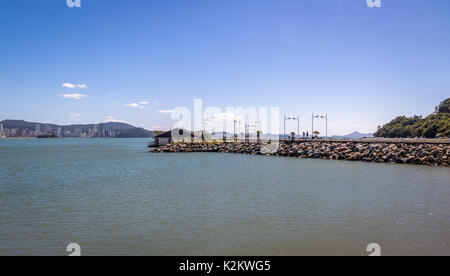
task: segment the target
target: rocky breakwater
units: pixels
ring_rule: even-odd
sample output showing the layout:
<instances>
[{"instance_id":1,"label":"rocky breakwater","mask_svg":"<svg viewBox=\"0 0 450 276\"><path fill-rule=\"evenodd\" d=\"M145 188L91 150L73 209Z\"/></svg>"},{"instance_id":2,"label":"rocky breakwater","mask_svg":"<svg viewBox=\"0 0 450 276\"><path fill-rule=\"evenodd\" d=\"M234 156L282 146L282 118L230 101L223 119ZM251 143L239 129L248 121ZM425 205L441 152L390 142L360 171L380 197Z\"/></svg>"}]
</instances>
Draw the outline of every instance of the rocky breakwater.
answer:
<instances>
[{"instance_id":1,"label":"rocky breakwater","mask_svg":"<svg viewBox=\"0 0 450 276\"><path fill-rule=\"evenodd\" d=\"M338 160L359 161L385 163L394 163L428 165L447 167L449 166L450 150L450 144L427 144L387 143L370 143L348 142L313 142L280 142L274 153L265 153L261 151L262 146L267 146L268 144L259 142L251 143L246 142L216 143L177 143L161 146L151 151L155 153L166 152L205 152L234 153L279 156L302 158L309 158Z\"/></svg>"}]
</instances>

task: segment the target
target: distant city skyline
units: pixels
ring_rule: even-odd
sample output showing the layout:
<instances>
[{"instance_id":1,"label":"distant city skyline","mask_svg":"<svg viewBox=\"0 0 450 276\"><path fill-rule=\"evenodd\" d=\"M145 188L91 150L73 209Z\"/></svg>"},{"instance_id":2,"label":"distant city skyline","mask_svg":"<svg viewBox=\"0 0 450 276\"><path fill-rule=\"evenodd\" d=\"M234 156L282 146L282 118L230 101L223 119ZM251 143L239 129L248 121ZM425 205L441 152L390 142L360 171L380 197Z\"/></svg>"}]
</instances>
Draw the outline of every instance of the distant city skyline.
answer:
<instances>
[{"instance_id":1,"label":"distant city skyline","mask_svg":"<svg viewBox=\"0 0 450 276\"><path fill-rule=\"evenodd\" d=\"M62 138L66 137L67 138L114 138L120 134L121 130L114 129L107 127L102 124L83 125L84 129L78 127L70 126L50 126L50 124L40 123L34 123L34 127L4 127L4 123L0 123L0 138L35 138L41 136L50 136Z\"/></svg>"},{"instance_id":2,"label":"distant city skyline","mask_svg":"<svg viewBox=\"0 0 450 276\"><path fill-rule=\"evenodd\" d=\"M353 132L372 133L396 116L429 115L437 104L448 97L450 88L450 20L450 0L409 0L383 1L382 8L368 8L366 1L324 0L313 1L303 0L220 0L126 1L110 0L107 5L101 1L84 1L81 8L68 8L64 0L39 1L15 0L2 3L0 30L2 34L0 41L0 120L14 119L63 125L108 122L124 122L150 130L169 130L176 121L170 118L171 111L181 105L193 110L193 99L202 98L205 106L230 107L275 106L280 108L280 127L284 116L300 118L300 132L311 130L311 114L328 115L328 135L345 135ZM321 120L314 125L323 135L326 131L325 122ZM287 132L297 131L297 121L288 121ZM0 135L6 131L2 126Z\"/></svg>"}]
</instances>

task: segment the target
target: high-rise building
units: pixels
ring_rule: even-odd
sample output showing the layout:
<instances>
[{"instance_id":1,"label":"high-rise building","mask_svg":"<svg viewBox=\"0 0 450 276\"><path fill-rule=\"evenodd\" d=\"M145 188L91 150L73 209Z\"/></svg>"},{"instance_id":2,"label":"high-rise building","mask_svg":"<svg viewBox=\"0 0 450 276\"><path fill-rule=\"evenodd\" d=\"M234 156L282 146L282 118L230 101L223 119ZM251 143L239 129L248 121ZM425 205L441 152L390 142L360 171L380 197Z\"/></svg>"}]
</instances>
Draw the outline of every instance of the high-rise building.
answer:
<instances>
[{"instance_id":1,"label":"high-rise building","mask_svg":"<svg viewBox=\"0 0 450 276\"><path fill-rule=\"evenodd\" d=\"M7 134L2 123L0 123L0 138L6 138L7 136Z\"/></svg>"},{"instance_id":2,"label":"high-rise building","mask_svg":"<svg viewBox=\"0 0 450 276\"><path fill-rule=\"evenodd\" d=\"M63 136L62 132L63 134L62 129L63 128L58 128L57 131L57 135L58 137L62 137Z\"/></svg>"},{"instance_id":3,"label":"high-rise building","mask_svg":"<svg viewBox=\"0 0 450 276\"><path fill-rule=\"evenodd\" d=\"M77 129L74 130L74 136L77 137L82 137L82 130L77 128Z\"/></svg>"},{"instance_id":4,"label":"high-rise building","mask_svg":"<svg viewBox=\"0 0 450 276\"><path fill-rule=\"evenodd\" d=\"M36 136L38 136L42 134L41 132L41 128L40 124L36 124Z\"/></svg>"}]
</instances>

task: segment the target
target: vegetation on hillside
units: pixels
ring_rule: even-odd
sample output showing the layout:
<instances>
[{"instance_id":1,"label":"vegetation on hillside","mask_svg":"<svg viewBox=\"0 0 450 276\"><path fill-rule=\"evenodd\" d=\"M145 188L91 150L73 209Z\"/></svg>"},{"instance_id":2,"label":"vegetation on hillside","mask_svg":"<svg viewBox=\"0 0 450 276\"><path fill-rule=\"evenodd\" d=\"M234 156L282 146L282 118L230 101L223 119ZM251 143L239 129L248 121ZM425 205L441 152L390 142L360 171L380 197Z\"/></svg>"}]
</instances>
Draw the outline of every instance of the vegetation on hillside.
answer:
<instances>
[{"instance_id":1,"label":"vegetation on hillside","mask_svg":"<svg viewBox=\"0 0 450 276\"><path fill-rule=\"evenodd\" d=\"M131 129L121 130L117 132L116 138L144 138L153 137L153 132L151 131L146 130L142 128L133 128L135 129Z\"/></svg>"},{"instance_id":2,"label":"vegetation on hillside","mask_svg":"<svg viewBox=\"0 0 450 276\"><path fill-rule=\"evenodd\" d=\"M399 116L390 122L382 127L379 127L378 131L374 135L375 137L398 138L411 138L420 137L427 138L450 137L450 97L444 101L436 108L434 113L424 118L420 116L411 116L413 117Z\"/></svg>"}]
</instances>

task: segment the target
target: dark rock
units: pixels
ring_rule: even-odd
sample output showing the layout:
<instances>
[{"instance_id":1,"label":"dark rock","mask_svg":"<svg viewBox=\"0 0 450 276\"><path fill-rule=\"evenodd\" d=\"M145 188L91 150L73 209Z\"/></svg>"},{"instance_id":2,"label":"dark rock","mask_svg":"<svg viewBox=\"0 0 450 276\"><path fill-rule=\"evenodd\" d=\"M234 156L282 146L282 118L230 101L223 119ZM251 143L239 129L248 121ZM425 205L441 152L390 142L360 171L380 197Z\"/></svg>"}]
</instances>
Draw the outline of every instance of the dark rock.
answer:
<instances>
[{"instance_id":1,"label":"dark rock","mask_svg":"<svg viewBox=\"0 0 450 276\"><path fill-rule=\"evenodd\" d=\"M399 144L377 143L329 142L306 142L298 143L294 142L286 144L280 141L278 151L272 154L266 154L264 155L287 156L302 158L310 158L331 159L336 160L343 159L356 161L394 163L437 165L447 167L449 166L450 145L446 144ZM214 142L212 143L177 143L165 145L155 149L151 152L156 153L167 152L171 153L184 152L209 152L232 153L250 154L255 155L261 154L261 146L269 144L260 142L250 143L238 143L234 142L230 143Z\"/></svg>"}]
</instances>

